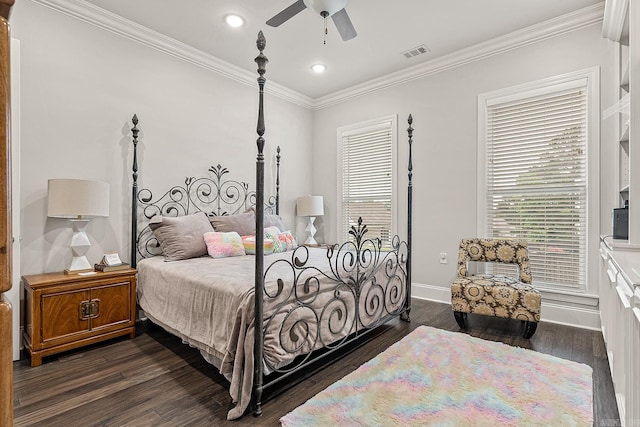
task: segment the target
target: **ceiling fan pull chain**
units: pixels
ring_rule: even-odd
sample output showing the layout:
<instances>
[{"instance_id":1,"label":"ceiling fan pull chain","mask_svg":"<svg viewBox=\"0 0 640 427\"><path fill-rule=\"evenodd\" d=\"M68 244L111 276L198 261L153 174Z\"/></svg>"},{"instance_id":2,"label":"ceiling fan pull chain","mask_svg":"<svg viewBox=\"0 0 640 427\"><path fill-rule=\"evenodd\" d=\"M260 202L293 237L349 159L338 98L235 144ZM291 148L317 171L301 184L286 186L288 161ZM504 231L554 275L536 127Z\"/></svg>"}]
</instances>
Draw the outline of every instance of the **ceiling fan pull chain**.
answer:
<instances>
[{"instance_id":1,"label":"ceiling fan pull chain","mask_svg":"<svg viewBox=\"0 0 640 427\"><path fill-rule=\"evenodd\" d=\"M327 25L327 18L329 15L330 14L326 11L322 11L321 14L322 18L323 16L324 23L324 27L323 44L326 45L326 35L328 34Z\"/></svg>"},{"instance_id":2,"label":"ceiling fan pull chain","mask_svg":"<svg viewBox=\"0 0 640 427\"><path fill-rule=\"evenodd\" d=\"M324 22L324 29L323 44L327 45L326 44L326 36L328 33L326 19L325 17Z\"/></svg>"}]
</instances>

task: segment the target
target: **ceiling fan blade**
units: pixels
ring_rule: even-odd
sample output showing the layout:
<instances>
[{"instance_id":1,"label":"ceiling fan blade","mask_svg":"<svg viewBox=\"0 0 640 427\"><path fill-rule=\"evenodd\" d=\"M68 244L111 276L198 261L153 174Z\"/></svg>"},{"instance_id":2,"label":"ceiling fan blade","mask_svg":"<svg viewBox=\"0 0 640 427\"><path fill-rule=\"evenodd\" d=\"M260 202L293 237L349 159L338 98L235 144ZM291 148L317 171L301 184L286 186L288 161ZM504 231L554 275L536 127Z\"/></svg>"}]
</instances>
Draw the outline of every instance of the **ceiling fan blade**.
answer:
<instances>
[{"instance_id":1,"label":"ceiling fan blade","mask_svg":"<svg viewBox=\"0 0 640 427\"><path fill-rule=\"evenodd\" d=\"M343 8L331 16L335 25L343 40L347 41L357 36L357 33L345 9Z\"/></svg>"},{"instance_id":2,"label":"ceiling fan blade","mask_svg":"<svg viewBox=\"0 0 640 427\"><path fill-rule=\"evenodd\" d=\"M305 9L306 7L304 0L297 0L297 1L267 21L266 20L266 24L273 27L277 27Z\"/></svg>"}]
</instances>

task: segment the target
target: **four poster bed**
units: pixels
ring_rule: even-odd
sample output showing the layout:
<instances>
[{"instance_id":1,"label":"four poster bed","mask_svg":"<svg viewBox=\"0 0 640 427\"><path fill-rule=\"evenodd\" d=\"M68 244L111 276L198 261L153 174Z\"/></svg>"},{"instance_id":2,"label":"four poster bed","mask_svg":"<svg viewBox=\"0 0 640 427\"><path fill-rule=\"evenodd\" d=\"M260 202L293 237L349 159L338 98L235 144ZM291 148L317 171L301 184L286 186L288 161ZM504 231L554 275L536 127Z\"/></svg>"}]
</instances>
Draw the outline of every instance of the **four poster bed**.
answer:
<instances>
[{"instance_id":1,"label":"four poster bed","mask_svg":"<svg viewBox=\"0 0 640 427\"><path fill-rule=\"evenodd\" d=\"M264 116L263 99L267 58L263 54L265 39L260 31L257 42L259 98L256 176L256 190L251 192L247 183L228 178L229 171L221 165L210 168L208 177L187 178L184 183L174 186L156 199L148 189L138 189L137 143L139 130L137 116L133 118L133 160L131 264L138 269L138 302L148 318L200 351L206 360L215 365L230 382L230 393L236 406L228 414L229 419L240 418L250 407L256 415L260 415L264 390L284 386L285 380L309 370L320 361L327 362L342 355L383 323L397 317L409 321L411 285L412 119L409 115L408 218L408 237L405 243L395 236L390 247L383 247L380 239L367 239L367 228L360 219L350 230L351 241L327 248L298 247L280 218L280 146L276 158L276 196L265 198L264 171ZM212 239L223 236L245 235L243 253L219 252ZM202 252L203 231L206 251Z\"/></svg>"}]
</instances>

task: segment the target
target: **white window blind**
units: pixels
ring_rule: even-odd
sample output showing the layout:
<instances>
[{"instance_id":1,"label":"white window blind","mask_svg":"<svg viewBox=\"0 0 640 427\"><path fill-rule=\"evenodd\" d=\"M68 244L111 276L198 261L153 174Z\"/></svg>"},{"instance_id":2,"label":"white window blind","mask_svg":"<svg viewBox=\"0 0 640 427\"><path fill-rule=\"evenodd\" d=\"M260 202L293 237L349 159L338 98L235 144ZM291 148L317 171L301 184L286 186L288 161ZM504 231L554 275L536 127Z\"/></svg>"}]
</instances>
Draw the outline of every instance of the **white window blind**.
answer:
<instances>
[{"instance_id":1,"label":"white window blind","mask_svg":"<svg viewBox=\"0 0 640 427\"><path fill-rule=\"evenodd\" d=\"M586 83L573 87L563 86L543 94L502 102L490 102L486 108L486 190L486 229L488 236L524 239L528 243L534 287L571 291L582 291L586 288L587 228L587 94ZM497 265L492 272L505 274L504 266Z\"/></svg>"},{"instance_id":2,"label":"white window blind","mask_svg":"<svg viewBox=\"0 0 640 427\"><path fill-rule=\"evenodd\" d=\"M364 128L341 132L341 157L342 175L341 184L340 241L346 241L352 238L348 233L352 226L357 226L358 220L361 217L368 230L365 238L380 238L384 247L390 247L393 227L393 176L394 172L393 163L393 123L387 120L382 123Z\"/></svg>"}]
</instances>

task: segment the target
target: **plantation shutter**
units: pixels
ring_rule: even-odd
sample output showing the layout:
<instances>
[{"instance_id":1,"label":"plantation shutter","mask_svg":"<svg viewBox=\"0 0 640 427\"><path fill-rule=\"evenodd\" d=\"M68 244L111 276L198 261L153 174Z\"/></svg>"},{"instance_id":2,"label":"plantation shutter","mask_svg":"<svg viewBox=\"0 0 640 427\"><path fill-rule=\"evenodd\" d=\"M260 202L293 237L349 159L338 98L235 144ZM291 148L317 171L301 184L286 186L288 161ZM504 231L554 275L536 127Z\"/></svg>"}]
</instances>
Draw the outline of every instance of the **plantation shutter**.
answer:
<instances>
[{"instance_id":1,"label":"plantation shutter","mask_svg":"<svg viewBox=\"0 0 640 427\"><path fill-rule=\"evenodd\" d=\"M540 95L487 104L487 141L486 224L488 236L524 239L528 243L534 287L572 291L586 290L587 210L587 102L586 80L578 84L564 85ZM497 266L493 272L499 274L503 266Z\"/></svg>"},{"instance_id":2,"label":"plantation shutter","mask_svg":"<svg viewBox=\"0 0 640 427\"><path fill-rule=\"evenodd\" d=\"M347 241L351 237L348 232L352 226L357 226L360 216L368 229L367 238L380 238L384 247L390 247L392 224L392 196L393 184L392 177L393 171L392 128L390 121L383 124L342 134L342 196L341 233L342 241Z\"/></svg>"}]
</instances>

